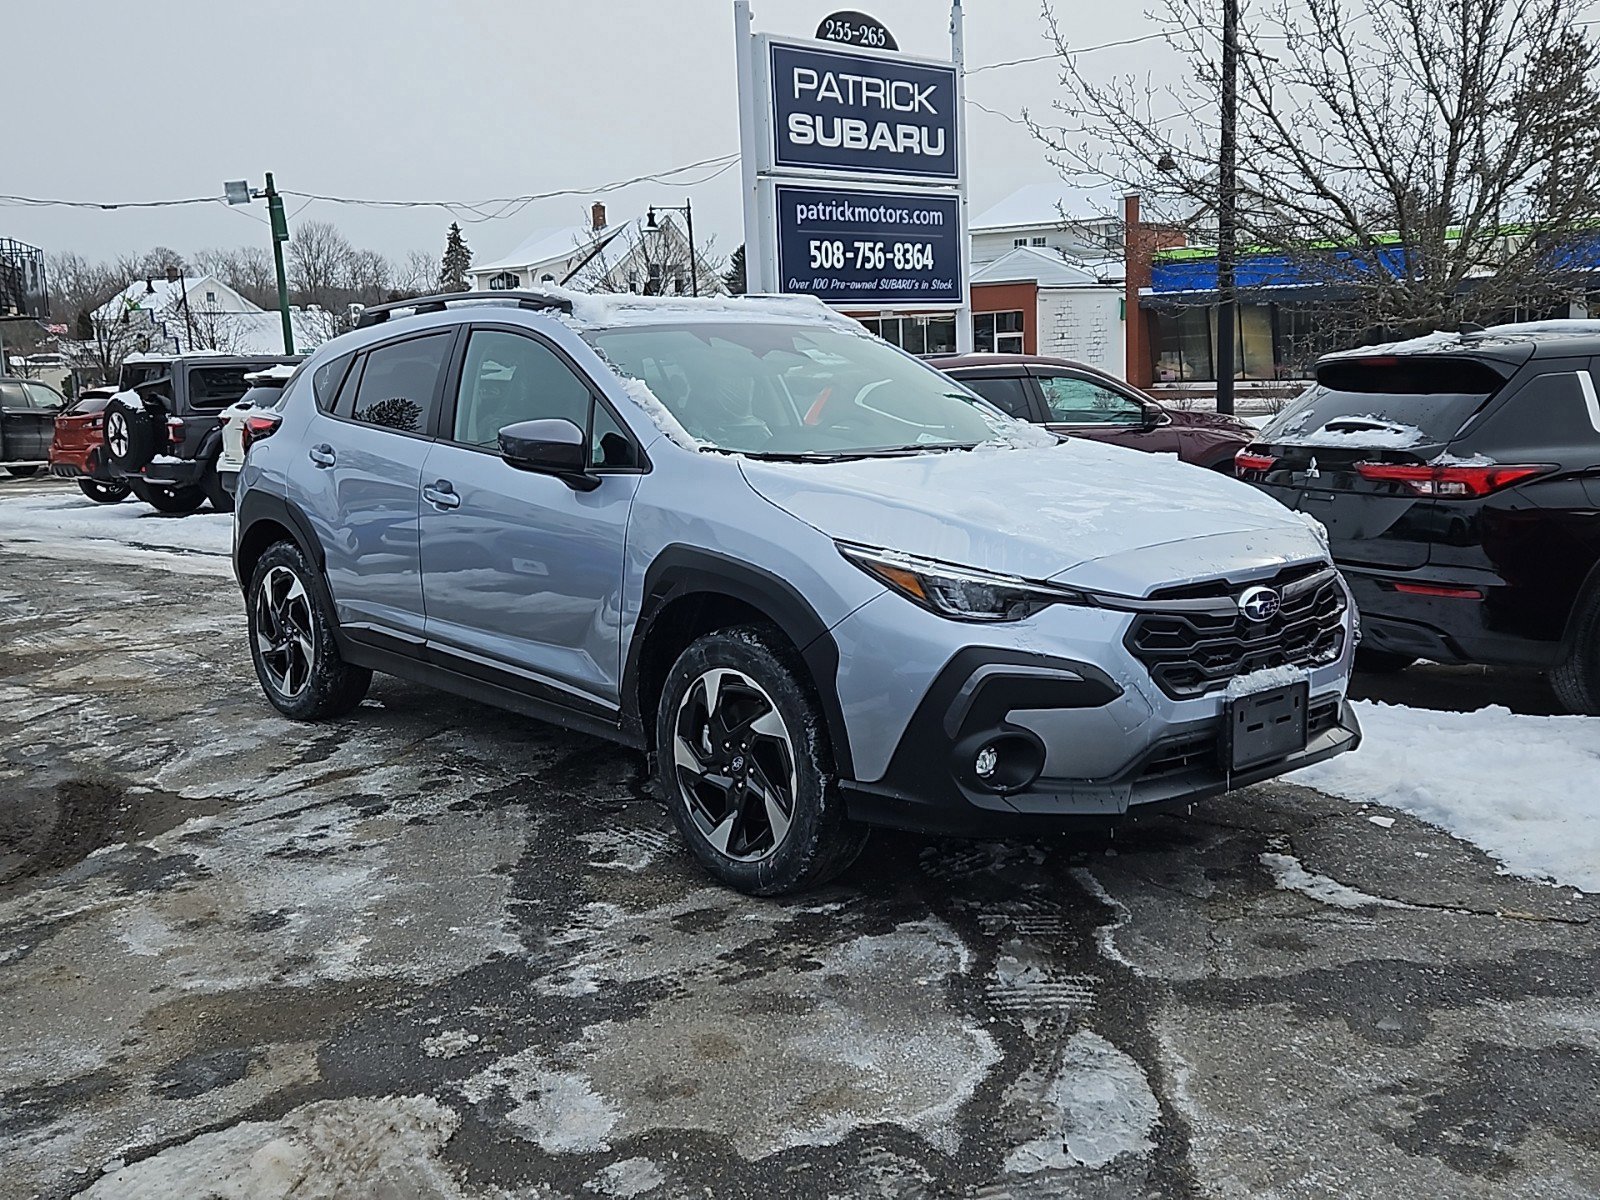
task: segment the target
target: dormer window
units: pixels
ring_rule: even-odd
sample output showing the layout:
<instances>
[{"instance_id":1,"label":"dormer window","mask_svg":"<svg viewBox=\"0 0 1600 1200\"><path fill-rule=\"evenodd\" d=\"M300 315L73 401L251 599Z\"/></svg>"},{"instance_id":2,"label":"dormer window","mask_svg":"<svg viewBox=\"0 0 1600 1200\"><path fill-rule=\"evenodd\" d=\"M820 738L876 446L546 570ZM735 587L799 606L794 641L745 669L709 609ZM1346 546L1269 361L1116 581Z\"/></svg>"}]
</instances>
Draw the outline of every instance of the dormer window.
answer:
<instances>
[{"instance_id":1,"label":"dormer window","mask_svg":"<svg viewBox=\"0 0 1600 1200\"><path fill-rule=\"evenodd\" d=\"M488 290L513 290L521 287L521 279L518 274L510 272L502 272L491 277L488 281Z\"/></svg>"}]
</instances>

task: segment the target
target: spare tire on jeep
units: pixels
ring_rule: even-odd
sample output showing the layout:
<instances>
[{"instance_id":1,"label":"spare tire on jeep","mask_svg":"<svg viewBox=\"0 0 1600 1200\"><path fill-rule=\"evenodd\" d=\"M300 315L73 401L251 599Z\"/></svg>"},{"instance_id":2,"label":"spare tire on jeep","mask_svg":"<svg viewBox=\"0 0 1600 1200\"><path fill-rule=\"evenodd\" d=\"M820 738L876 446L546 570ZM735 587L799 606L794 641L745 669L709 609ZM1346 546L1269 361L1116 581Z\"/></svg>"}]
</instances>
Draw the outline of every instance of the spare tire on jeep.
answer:
<instances>
[{"instance_id":1,"label":"spare tire on jeep","mask_svg":"<svg viewBox=\"0 0 1600 1200\"><path fill-rule=\"evenodd\" d=\"M105 422L105 442L107 454L117 466L127 471L137 471L147 465L159 450L164 433L164 424L158 416L154 415L127 393L120 393L107 404Z\"/></svg>"}]
</instances>

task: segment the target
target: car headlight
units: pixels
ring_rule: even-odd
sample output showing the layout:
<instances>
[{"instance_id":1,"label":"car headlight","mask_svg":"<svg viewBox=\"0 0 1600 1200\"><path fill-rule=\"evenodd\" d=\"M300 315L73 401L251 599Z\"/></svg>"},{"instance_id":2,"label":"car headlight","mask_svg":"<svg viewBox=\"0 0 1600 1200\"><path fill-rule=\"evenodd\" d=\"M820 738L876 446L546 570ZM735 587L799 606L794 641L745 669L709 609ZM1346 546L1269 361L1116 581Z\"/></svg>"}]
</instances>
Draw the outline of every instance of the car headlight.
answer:
<instances>
[{"instance_id":1,"label":"car headlight","mask_svg":"<svg viewBox=\"0 0 1600 1200\"><path fill-rule=\"evenodd\" d=\"M977 622L1018 621L1056 604L1091 604L1084 593L1009 576L929 560L895 551L841 542L835 543L843 556L886 586L932 612L951 619Z\"/></svg>"}]
</instances>

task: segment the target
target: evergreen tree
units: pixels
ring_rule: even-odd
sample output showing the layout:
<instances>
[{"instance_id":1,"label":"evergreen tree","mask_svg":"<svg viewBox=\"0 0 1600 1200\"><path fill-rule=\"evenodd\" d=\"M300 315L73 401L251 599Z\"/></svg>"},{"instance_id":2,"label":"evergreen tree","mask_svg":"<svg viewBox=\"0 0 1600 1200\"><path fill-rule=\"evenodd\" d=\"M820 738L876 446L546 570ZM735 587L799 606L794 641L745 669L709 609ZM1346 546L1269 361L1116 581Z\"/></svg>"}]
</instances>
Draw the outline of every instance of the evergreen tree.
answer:
<instances>
[{"instance_id":1,"label":"evergreen tree","mask_svg":"<svg viewBox=\"0 0 1600 1200\"><path fill-rule=\"evenodd\" d=\"M449 227L446 246L441 262L438 279L439 288L443 292L460 292L469 290L470 286L467 275L472 259L472 252L463 237L459 225L453 222Z\"/></svg>"},{"instance_id":2,"label":"evergreen tree","mask_svg":"<svg viewBox=\"0 0 1600 1200\"><path fill-rule=\"evenodd\" d=\"M745 246L741 244L732 254L728 267L723 276L723 280L730 294L741 295L747 291Z\"/></svg>"}]
</instances>

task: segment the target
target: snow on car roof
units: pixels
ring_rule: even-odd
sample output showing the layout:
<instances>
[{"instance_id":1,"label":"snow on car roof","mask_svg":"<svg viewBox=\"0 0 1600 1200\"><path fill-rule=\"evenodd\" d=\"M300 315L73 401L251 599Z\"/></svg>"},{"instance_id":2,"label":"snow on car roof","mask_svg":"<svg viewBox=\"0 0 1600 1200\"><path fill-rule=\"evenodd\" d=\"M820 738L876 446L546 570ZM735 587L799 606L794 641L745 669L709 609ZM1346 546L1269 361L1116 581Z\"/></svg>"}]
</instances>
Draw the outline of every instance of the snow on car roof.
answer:
<instances>
[{"instance_id":1,"label":"snow on car roof","mask_svg":"<svg viewBox=\"0 0 1600 1200\"><path fill-rule=\"evenodd\" d=\"M580 293L561 289L542 289L543 293L571 304L570 324L581 329L607 328L635 324L657 324L683 320L722 319L740 321L754 317L765 320L782 320L830 324L842 329L861 331L863 327L855 320L833 310L814 297L801 295L753 295L722 297L646 296L627 294Z\"/></svg>"},{"instance_id":2,"label":"snow on car roof","mask_svg":"<svg viewBox=\"0 0 1600 1200\"><path fill-rule=\"evenodd\" d=\"M251 385L286 383L293 375L298 368L299 363L278 363L258 371L249 372L243 376L244 382Z\"/></svg>"}]
</instances>

